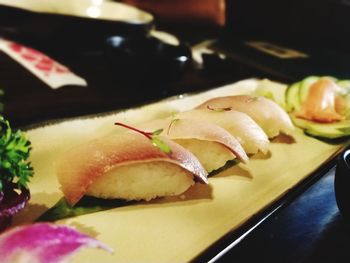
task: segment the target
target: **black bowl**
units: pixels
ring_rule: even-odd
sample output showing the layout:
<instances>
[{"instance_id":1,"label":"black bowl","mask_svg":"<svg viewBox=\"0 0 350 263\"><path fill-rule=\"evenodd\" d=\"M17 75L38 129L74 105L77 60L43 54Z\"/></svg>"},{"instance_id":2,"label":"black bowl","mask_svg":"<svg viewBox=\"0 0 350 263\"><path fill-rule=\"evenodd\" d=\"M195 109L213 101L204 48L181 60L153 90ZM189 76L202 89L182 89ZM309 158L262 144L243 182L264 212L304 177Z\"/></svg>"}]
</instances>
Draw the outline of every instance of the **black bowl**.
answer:
<instances>
[{"instance_id":1,"label":"black bowl","mask_svg":"<svg viewBox=\"0 0 350 263\"><path fill-rule=\"evenodd\" d=\"M148 36L144 37L129 37L115 36L108 39L106 45L106 56L112 70L119 73L119 75L129 79L136 78L143 80L156 79L160 81L176 79L182 75L192 64L192 55L190 47L188 45L181 43L177 46L168 44L156 38Z\"/></svg>"},{"instance_id":2,"label":"black bowl","mask_svg":"<svg viewBox=\"0 0 350 263\"><path fill-rule=\"evenodd\" d=\"M336 201L339 209L342 215L348 220L350 220L350 147L341 153L338 158L335 176L335 191Z\"/></svg>"}]
</instances>

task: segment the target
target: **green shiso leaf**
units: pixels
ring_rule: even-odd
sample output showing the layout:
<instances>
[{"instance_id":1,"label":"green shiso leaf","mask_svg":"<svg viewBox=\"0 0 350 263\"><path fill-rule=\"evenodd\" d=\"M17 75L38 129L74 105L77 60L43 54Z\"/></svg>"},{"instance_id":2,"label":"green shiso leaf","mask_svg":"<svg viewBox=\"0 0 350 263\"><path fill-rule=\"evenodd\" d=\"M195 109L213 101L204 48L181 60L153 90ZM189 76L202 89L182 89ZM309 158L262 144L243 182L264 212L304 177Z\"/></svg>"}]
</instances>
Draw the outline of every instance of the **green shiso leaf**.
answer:
<instances>
[{"instance_id":1,"label":"green shiso leaf","mask_svg":"<svg viewBox=\"0 0 350 263\"><path fill-rule=\"evenodd\" d=\"M72 206L68 204L65 198L61 198L55 205L39 217L36 221L50 221L50 222L62 219L93 213L107 210L115 208L134 204L134 201L128 201L117 199L102 199L88 196L84 196L76 205Z\"/></svg>"}]
</instances>

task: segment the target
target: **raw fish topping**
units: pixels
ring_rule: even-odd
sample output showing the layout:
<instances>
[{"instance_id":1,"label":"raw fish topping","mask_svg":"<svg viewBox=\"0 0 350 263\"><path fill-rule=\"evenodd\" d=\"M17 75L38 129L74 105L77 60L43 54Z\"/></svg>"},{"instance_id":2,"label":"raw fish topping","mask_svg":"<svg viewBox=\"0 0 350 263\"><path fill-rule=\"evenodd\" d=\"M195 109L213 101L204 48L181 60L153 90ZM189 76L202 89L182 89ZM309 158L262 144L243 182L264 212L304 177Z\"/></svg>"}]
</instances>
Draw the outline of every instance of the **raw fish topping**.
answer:
<instances>
[{"instance_id":1,"label":"raw fish topping","mask_svg":"<svg viewBox=\"0 0 350 263\"><path fill-rule=\"evenodd\" d=\"M192 174L195 180L203 183L207 183L207 173L197 159L189 152L179 145L162 136L158 137L171 148L171 153L168 154L153 145L149 139L137 132L131 131L120 132L120 133L95 140L86 145L80 145L68 151L62 160L57 163L57 171L58 179L62 186L62 190L68 202L72 205L76 204L83 196L89 187L100 177L117 167L139 163L159 161L174 164L184 169Z\"/></svg>"},{"instance_id":2,"label":"raw fish topping","mask_svg":"<svg viewBox=\"0 0 350 263\"><path fill-rule=\"evenodd\" d=\"M230 109L234 111L238 111L246 114L254 120L265 132L270 139L276 136L280 133L290 134L290 133L294 128L292 123L288 115L278 104L271 100L264 97L251 96L247 95L237 95L235 96L231 96L219 97L211 99L207 101L196 107L198 109Z\"/></svg>"},{"instance_id":3,"label":"raw fish topping","mask_svg":"<svg viewBox=\"0 0 350 263\"><path fill-rule=\"evenodd\" d=\"M286 109L290 114L295 125L303 129L306 134L317 137L331 139L350 137L350 80L341 80L328 76L310 76L300 81L292 84L285 89L285 95Z\"/></svg>"},{"instance_id":4,"label":"raw fish topping","mask_svg":"<svg viewBox=\"0 0 350 263\"><path fill-rule=\"evenodd\" d=\"M337 110L339 111L344 107L336 105L341 105L341 97L338 97L336 93L337 91L337 85L331 78L323 77L311 85L309 89L306 100L302 103L302 107L300 112L296 112L296 116L302 118L313 121L326 123L339 121L345 119Z\"/></svg>"}]
</instances>

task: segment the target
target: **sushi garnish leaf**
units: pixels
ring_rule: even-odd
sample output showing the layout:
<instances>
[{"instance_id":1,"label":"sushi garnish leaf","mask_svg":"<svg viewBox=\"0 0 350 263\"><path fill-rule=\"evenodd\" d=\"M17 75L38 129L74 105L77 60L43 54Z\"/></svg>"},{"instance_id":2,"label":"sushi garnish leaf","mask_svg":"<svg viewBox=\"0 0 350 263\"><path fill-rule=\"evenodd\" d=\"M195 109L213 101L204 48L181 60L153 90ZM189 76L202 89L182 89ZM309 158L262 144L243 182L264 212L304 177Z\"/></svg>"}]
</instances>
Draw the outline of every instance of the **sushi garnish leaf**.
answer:
<instances>
[{"instance_id":1,"label":"sushi garnish leaf","mask_svg":"<svg viewBox=\"0 0 350 263\"><path fill-rule=\"evenodd\" d=\"M232 109L232 107L222 107L224 108L216 107L215 108L210 106L211 105L207 105L207 109L209 109L209 110L218 112L231 111Z\"/></svg>"},{"instance_id":2,"label":"sushi garnish leaf","mask_svg":"<svg viewBox=\"0 0 350 263\"><path fill-rule=\"evenodd\" d=\"M33 175L33 169L31 165L27 160L30 154L31 149L31 145L30 141L26 139L24 135L20 130L14 131L12 130L8 121L4 117L0 115L0 191L2 191L5 184L15 183L19 188L27 188L27 185Z\"/></svg>"},{"instance_id":3,"label":"sushi garnish leaf","mask_svg":"<svg viewBox=\"0 0 350 263\"><path fill-rule=\"evenodd\" d=\"M170 154L171 152L171 148L161 139L159 135L163 132L163 129L159 129L155 131L151 132L149 132L143 131L134 127L118 122L117 122L114 124L134 131L143 135L151 141L153 145L163 152L167 154Z\"/></svg>"},{"instance_id":4,"label":"sushi garnish leaf","mask_svg":"<svg viewBox=\"0 0 350 263\"><path fill-rule=\"evenodd\" d=\"M155 131L151 133L151 138L153 136L157 136L161 134L163 131L163 129L159 129L155 130Z\"/></svg>"},{"instance_id":5,"label":"sushi garnish leaf","mask_svg":"<svg viewBox=\"0 0 350 263\"><path fill-rule=\"evenodd\" d=\"M120 199L106 199L89 196L84 196L80 201L73 206L68 203L64 197L59 200L56 204L34 221L39 222L51 222L59 220L78 216L88 214L94 213L111 209L126 206L131 205L135 203L135 201L128 201Z\"/></svg>"},{"instance_id":6,"label":"sushi garnish leaf","mask_svg":"<svg viewBox=\"0 0 350 263\"><path fill-rule=\"evenodd\" d=\"M246 101L249 102L254 102L259 100L260 98L257 96L252 96L248 97Z\"/></svg>"},{"instance_id":7,"label":"sushi garnish leaf","mask_svg":"<svg viewBox=\"0 0 350 263\"><path fill-rule=\"evenodd\" d=\"M177 118L173 118L168 127L167 132L167 134L168 136L172 127L176 122L180 120L180 119Z\"/></svg>"},{"instance_id":8,"label":"sushi garnish leaf","mask_svg":"<svg viewBox=\"0 0 350 263\"><path fill-rule=\"evenodd\" d=\"M160 139L160 137L156 135L152 135L152 139L151 140L153 145L157 147L162 151L168 154L172 153L171 152L171 149L164 141Z\"/></svg>"}]
</instances>

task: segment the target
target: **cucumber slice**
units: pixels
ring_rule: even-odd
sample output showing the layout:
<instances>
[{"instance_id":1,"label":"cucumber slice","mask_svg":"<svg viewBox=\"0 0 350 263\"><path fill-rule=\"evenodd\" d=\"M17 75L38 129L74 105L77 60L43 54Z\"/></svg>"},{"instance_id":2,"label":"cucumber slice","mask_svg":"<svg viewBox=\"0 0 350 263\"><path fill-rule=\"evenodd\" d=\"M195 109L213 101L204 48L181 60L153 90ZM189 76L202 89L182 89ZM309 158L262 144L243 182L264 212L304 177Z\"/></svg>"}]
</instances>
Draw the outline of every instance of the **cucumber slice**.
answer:
<instances>
[{"instance_id":1,"label":"cucumber slice","mask_svg":"<svg viewBox=\"0 0 350 263\"><path fill-rule=\"evenodd\" d=\"M274 101L278 104L283 108L285 109L286 108L285 95L287 89L287 85L275 82L273 82L267 79L263 79L259 84L255 92L256 95L263 96Z\"/></svg>"},{"instance_id":2,"label":"cucumber slice","mask_svg":"<svg viewBox=\"0 0 350 263\"><path fill-rule=\"evenodd\" d=\"M301 105L298 94L299 94L299 92L300 82L297 82L288 87L286 91L286 99L285 97L286 104L286 108L287 112L292 112L300 109L300 105Z\"/></svg>"},{"instance_id":3,"label":"cucumber slice","mask_svg":"<svg viewBox=\"0 0 350 263\"><path fill-rule=\"evenodd\" d=\"M346 89L349 90L350 90L350 80L338 80L336 83L341 87Z\"/></svg>"},{"instance_id":4,"label":"cucumber slice","mask_svg":"<svg viewBox=\"0 0 350 263\"><path fill-rule=\"evenodd\" d=\"M310 86L320 79L320 77L316 76L311 76L306 78L300 82L299 95L300 102L301 104L305 101L307 97L309 92Z\"/></svg>"},{"instance_id":5,"label":"cucumber slice","mask_svg":"<svg viewBox=\"0 0 350 263\"><path fill-rule=\"evenodd\" d=\"M333 123L319 123L310 121L303 119L292 117L293 123L297 126L304 129L307 134L318 137L332 139L350 136L350 120L344 120L339 122Z\"/></svg>"},{"instance_id":6,"label":"cucumber slice","mask_svg":"<svg viewBox=\"0 0 350 263\"><path fill-rule=\"evenodd\" d=\"M341 113L345 118L346 119L350 119L350 93L349 93L344 96L342 97L344 98L346 107Z\"/></svg>"},{"instance_id":7,"label":"cucumber slice","mask_svg":"<svg viewBox=\"0 0 350 263\"><path fill-rule=\"evenodd\" d=\"M338 94L342 96L346 96L350 94L350 80L341 80L337 81L337 85L341 88L337 91ZM350 106L349 103L348 105Z\"/></svg>"},{"instance_id":8,"label":"cucumber slice","mask_svg":"<svg viewBox=\"0 0 350 263\"><path fill-rule=\"evenodd\" d=\"M292 119L295 125L303 129L305 133L313 136L322 138L333 139L345 137L350 137L350 80L338 80L332 77L328 77L335 81L339 87L337 93L345 99L345 103L347 106L341 114L345 117L345 120L337 122L331 123L323 123L315 122L299 118L292 116ZM286 92L286 96L287 108L288 112L294 112L300 110L303 103L307 98L311 85L321 78L318 76L310 76L301 81L289 86Z\"/></svg>"}]
</instances>

